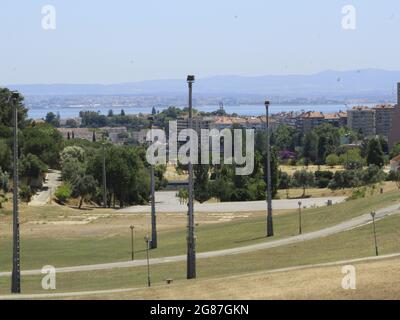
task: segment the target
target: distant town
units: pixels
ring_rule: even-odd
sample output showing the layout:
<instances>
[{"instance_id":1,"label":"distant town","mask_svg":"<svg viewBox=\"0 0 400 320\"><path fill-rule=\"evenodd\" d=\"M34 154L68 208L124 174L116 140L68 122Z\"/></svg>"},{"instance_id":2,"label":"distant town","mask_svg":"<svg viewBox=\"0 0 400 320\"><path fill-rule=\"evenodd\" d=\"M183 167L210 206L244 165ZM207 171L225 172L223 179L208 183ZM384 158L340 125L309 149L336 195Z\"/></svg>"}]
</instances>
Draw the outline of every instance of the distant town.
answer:
<instances>
[{"instance_id":1,"label":"distant town","mask_svg":"<svg viewBox=\"0 0 400 320\"><path fill-rule=\"evenodd\" d=\"M275 132L280 125L287 125L292 127L303 134L309 132L316 127L326 123L338 128L347 126L351 130L357 133L363 138L375 136L381 136L388 142L390 149L400 138L400 134L396 127L392 127L392 122L395 117L400 120L400 112L397 108L398 104L378 104L370 106L348 106L348 110L342 110L332 113L311 110L305 111L288 111L271 114L269 123L271 132ZM127 114L123 108L132 105L123 97L105 96L107 97L91 97L94 109L101 105L100 101L114 101L113 107L121 107L120 114L115 114L111 108L106 116L97 111L81 111L79 117L63 118L50 111L45 119L35 119L36 122L46 121L55 124L66 139L71 138L80 138L92 141L97 134L107 134L109 140L118 144L123 144L128 142L140 144L144 144L148 125L147 120L150 114ZM265 126L265 116L244 116L233 113L229 114L224 109L224 105L220 101L218 109L212 112L198 112L194 120L197 128L216 129L220 130L237 126L246 129L263 130ZM179 115L172 115L171 119L175 119L182 124L187 118L187 114L183 113ZM153 114L161 113L155 105L153 109ZM73 103L73 100L59 99L65 103ZM400 83L398 89L398 100L400 100ZM141 100L141 105L146 105L146 100ZM201 101L211 103L216 101L211 100ZM170 103L179 101L171 98ZM240 102L231 100L230 103ZM168 111L175 106L164 110ZM63 104L55 104L56 107ZM114 121L110 119L117 117ZM36 101L41 101L38 97Z\"/></svg>"}]
</instances>

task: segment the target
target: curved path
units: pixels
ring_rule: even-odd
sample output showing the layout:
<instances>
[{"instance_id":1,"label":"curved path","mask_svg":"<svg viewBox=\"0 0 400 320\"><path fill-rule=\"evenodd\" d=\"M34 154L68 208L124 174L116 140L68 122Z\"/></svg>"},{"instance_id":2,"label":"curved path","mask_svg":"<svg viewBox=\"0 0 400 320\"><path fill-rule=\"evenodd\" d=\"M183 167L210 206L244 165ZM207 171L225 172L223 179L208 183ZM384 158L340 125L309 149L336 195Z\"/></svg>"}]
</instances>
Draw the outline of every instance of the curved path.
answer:
<instances>
[{"instance_id":1,"label":"curved path","mask_svg":"<svg viewBox=\"0 0 400 320\"><path fill-rule=\"evenodd\" d=\"M372 222L371 215L368 213L340 223L336 225L312 232L286 238L264 242L262 243L228 249L197 253L196 255L197 259L211 258L251 252L266 249L293 244L304 241L325 237L363 226ZM117 268L123 268L148 265L145 259L132 261L109 263L91 265L87 265L57 268L57 273L63 273L102 270L107 270ZM375 220L379 220L391 215L400 213L399 203L376 211L376 215ZM186 261L186 255L181 255L177 256L163 257L150 259L150 265L175 262ZM42 270L28 270L22 271L22 275L40 275ZM0 272L0 277L10 276L12 272Z\"/></svg>"}]
</instances>

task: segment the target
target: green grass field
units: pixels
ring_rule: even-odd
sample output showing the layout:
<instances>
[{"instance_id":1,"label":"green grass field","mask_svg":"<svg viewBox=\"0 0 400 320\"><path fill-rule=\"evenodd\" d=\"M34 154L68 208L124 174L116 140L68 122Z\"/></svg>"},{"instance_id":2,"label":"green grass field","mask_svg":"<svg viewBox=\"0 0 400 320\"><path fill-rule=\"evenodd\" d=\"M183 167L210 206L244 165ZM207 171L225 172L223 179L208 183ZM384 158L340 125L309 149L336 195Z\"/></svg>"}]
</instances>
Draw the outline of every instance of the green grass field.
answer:
<instances>
[{"instance_id":1,"label":"green grass field","mask_svg":"<svg viewBox=\"0 0 400 320\"><path fill-rule=\"evenodd\" d=\"M129 229L124 233L115 234L105 237L99 237L87 235L83 231L79 235L59 237L50 231L46 234L32 237L21 234L21 258L23 270L40 268L45 265L53 265L57 267L124 261L129 260L131 253ZM298 231L298 213L294 212L277 215L274 220L275 234L273 238L265 238L265 217L251 217L237 221L212 224L201 224L196 228L197 242L197 251L202 252L242 246L297 235ZM397 192L393 192L382 195L376 195L363 199L355 200L329 207L303 210L303 232L313 231L336 224L340 222L368 212L373 209L381 208L392 204L399 199ZM186 254L186 236L185 225L175 229L159 232L159 248L151 251L152 257L168 256ZM0 271L8 271L11 267L11 237L2 236L0 240ZM136 233L135 242L135 259L141 259L145 257L144 231ZM66 226L66 228L74 228L74 226ZM90 229L90 224L86 227Z\"/></svg>"},{"instance_id":2,"label":"green grass field","mask_svg":"<svg viewBox=\"0 0 400 320\"><path fill-rule=\"evenodd\" d=\"M261 271L279 268L357 258L375 255L374 242L371 223L362 227L327 237L303 242L295 245L291 245L243 254L215 258L199 259L197 265L198 278L203 279ZM125 268L102 271L67 273L57 275L57 292L79 291L139 287L146 286L147 272L145 267L136 267L134 268ZM377 222L377 232L380 255L400 252L400 215L394 215ZM186 273L185 263L170 263L150 266L153 284L161 284L165 279L170 278L177 280L184 280ZM24 293L45 293L41 288L41 276L22 276L22 288ZM9 278L1 277L0 282L0 294L8 293L10 284Z\"/></svg>"}]
</instances>

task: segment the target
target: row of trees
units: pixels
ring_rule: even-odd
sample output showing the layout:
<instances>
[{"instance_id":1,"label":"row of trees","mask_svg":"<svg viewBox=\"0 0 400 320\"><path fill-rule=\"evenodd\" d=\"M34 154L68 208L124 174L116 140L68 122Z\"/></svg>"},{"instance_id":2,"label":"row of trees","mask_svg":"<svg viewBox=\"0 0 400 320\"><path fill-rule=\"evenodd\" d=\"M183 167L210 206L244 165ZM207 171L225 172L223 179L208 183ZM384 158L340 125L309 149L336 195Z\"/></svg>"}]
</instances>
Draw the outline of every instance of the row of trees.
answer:
<instances>
[{"instance_id":1,"label":"row of trees","mask_svg":"<svg viewBox=\"0 0 400 320\"><path fill-rule=\"evenodd\" d=\"M360 135L346 127L337 128L330 124L322 124L314 128L310 131L304 134L292 126L283 125L279 126L271 138L272 144L284 155L288 154L293 163L302 164L314 164L321 165L326 164L332 166L341 164L350 169L360 168L365 165L375 164L381 167L387 162L388 146L386 140L382 137L377 138L363 139ZM341 138L353 142L358 140L362 142L359 150L349 150L341 145ZM399 154L400 152L400 145L393 149L390 156Z\"/></svg>"},{"instance_id":2,"label":"row of trees","mask_svg":"<svg viewBox=\"0 0 400 320\"><path fill-rule=\"evenodd\" d=\"M291 176L285 172L279 172L279 181L278 188L287 190L288 195L288 188L302 188L303 192L302 197L306 196L306 189L311 187L322 188L330 188L331 190L335 190L349 188L357 188L363 186L369 186L381 182L386 179L395 179L387 175L386 175L382 169L375 165L371 165L364 169L352 169L333 172L331 171L317 171L313 173L304 169L297 171Z\"/></svg>"},{"instance_id":3,"label":"row of trees","mask_svg":"<svg viewBox=\"0 0 400 320\"><path fill-rule=\"evenodd\" d=\"M17 105L18 115L18 128L20 163L19 173L21 181L21 191L20 195L22 199L29 200L35 189L41 186L44 173L49 167L56 168L59 166L59 153L62 148L63 143L61 134L51 124L38 124L27 119L27 110L23 104L23 98L21 95ZM11 93L8 89L4 88L0 90L0 163L3 174L7 176L12 170L13 127L13 115L11 106L8 100Z\"/></svg>"},{"instance_id":4,"label":"row of trees","mask_svg":"<svg viewBox=\"0 0 400 320\"><path fill-rule=\"evenodd\" d=\"M79 206L80 208L84 200L91 200L100 205L103 200L103 157L105 162L107 197L107 204L109 207L118 205L120 207L136 204L144 204L149 201L150 183L150 176L149 167L145 159L145 149L138 147L117 146L98 142L92 142L76 140L69 140L69 144L61 153L62 180L66 183L58 191L57 197L62 201L66 201L69 195L80 198ZM160 189L166 186L167 182L164 177L165 170L165 166L157 166L155 170L156 185L156 189Z\"/></svg>"}]
</instances>

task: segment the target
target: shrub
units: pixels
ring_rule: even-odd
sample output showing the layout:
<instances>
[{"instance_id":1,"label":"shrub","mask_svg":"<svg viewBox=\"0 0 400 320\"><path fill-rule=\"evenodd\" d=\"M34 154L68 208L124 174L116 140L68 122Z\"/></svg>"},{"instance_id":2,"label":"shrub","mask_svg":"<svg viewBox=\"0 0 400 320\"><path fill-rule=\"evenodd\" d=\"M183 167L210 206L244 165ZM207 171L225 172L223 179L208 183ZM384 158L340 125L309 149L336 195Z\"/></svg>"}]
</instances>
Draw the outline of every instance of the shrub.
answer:
<instances>
[{"instance_id":1,"label":"shrub","mask_svg":"<svg viewBox=\"0 0 400 320\"><path fill-rule=\"evenodd\" d=\"M20 199L25 202L30 202L33 194L32 189L27 185L22 185L20 188L19 195Z\"/></svg>"},{"instance_id":2,"label":"shrub","mask_svg":"<svg viewBox=\"0 0 400 320\"><path fill-rule=\"evenodd\" d=\"M320 188L324 188L328 187L329 184L333 177L333 173L330 171L316 171L315 174L315 183L316 187Z\"/></svg>"},{"instance_id":3,"label":"shrub","mask_svg":"<svg viewBox=\"0 0 400 320\"><path fill-rule=\"evenodd\" d=\"M72 193L71 188L69 185L70 184L64 184L57 188L57 189L55 193L55 197L62 203L64 203L70 198Z\"/></svg>"},{"instance_id":4,"label":"shrub","mask_svg":"<svg viewBox=\"0 0 400 320\"><path fill-rule=\"evenodd\" d=\"M365 198L367 189L366 187L360 187L362 188L358 188L352 191L352 195L345 200L349 201L347 200L353 200L363 198Z\"/></svg>"},{"instance_id":5,"label":"shrub","mask_svg":"<svg viewBox=\"0 0 400 320\"><path fill-rule=\"evenodd\" d=\"M325 161L327 166L333 167L339 164L340 160L338 156L335 154L331 154L327 156Z\"/></svg>"}]
</instances>

